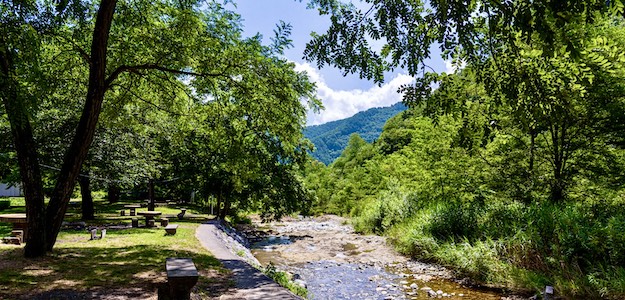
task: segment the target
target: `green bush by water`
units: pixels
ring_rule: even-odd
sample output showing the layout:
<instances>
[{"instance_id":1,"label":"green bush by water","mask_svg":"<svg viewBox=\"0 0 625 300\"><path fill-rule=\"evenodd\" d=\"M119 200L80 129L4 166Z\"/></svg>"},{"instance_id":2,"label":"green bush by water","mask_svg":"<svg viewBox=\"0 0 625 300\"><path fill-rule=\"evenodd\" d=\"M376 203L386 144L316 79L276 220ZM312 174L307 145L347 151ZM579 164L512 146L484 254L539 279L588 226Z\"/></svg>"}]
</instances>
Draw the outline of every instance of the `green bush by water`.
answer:
<instances>
[{"instance_id":1,"label":"green bush by water","mask_svg":"<svg viewBox=\"0 0 625 300\"><path fill-rule=\"evenodd\" d=\"M270 263L263 271L268 277L272 278L275 282L284 287L288 289L295 294L301 297L306 298L308 293L307 289L291 281L290 276L285 272L277 270L274 265Z\"/></svg>"}]
</instances>

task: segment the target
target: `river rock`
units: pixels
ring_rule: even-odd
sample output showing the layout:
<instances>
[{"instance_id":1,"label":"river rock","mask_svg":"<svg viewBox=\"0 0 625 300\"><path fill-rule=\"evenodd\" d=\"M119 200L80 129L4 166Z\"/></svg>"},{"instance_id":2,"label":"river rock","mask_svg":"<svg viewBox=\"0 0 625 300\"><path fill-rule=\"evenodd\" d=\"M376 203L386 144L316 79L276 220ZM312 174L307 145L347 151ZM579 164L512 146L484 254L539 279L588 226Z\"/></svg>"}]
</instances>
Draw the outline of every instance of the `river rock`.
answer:
<instances>
[{"instance_id":1,"label":"river rock","mask_svg":"<svg viewBox=\"0 0 625 300\"><path fill-rule=\"evenodd\" d=\"M293 282L303 288L307 288L307 282L301 279L297 279L293 281Z\"/></svg>"},{"instance_id":2,"label":"river rock","mask_svg":"<svg viewBox=\"0 0 625 300\"><path fill-rule=\"evenodd\" d=\"M438 279L444 280L451 277L451 273L440 267L399 257L390 249L386 249L383 237L366 237L354 235L351 226L346 226L336 217L325 217L319 218L304 218L273 225L274 231L268 233L275 236L266 236L271 243L258 243L253 248L259 251L273 250L268 256L279 256L292 271L294 281L299 279L306 283L311 294L323 299L414 299L420 291L419 300L425 297L442 298L445 293L438 294L432 288L425 286L421 289L415 282L425 282L420 284L427 285L429 280ZM361 252L346 251L352 247L345 247L346 243L356 245Z\"/></svg>"}]
</instances>

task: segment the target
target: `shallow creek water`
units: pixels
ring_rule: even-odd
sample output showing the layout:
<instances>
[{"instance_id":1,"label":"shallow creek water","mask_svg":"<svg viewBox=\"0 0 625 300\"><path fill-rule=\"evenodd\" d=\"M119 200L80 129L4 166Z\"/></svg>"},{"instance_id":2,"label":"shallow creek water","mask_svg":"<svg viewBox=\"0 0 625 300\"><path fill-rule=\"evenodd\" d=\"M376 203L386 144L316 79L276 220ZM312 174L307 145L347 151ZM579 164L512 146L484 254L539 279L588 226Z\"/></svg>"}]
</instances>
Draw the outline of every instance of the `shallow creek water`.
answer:
<instances>
[{"instance_id":1,"label":"shallow creek water","mask_svg":"<svg viewBox=\"0 0 625 300\"><path fill-rule=\"evenodd\" d=\"M274 264L277 268L291 273L296 278L304 281L309 291L309 298L314 299L426 299L439 298L448 299L487 300L502 299L502 295L491 292L465 287L454 281L451 272L441 267L408 259L398 254L386 244L384 238L375 236L365 236L354 233L350 226L343 224L344 220L333 216L320 219L312 219L292 220L280 223L264 224L264 231L270 234L251 243L252 252L262 265Z\"/></svg>"}]
</instances>

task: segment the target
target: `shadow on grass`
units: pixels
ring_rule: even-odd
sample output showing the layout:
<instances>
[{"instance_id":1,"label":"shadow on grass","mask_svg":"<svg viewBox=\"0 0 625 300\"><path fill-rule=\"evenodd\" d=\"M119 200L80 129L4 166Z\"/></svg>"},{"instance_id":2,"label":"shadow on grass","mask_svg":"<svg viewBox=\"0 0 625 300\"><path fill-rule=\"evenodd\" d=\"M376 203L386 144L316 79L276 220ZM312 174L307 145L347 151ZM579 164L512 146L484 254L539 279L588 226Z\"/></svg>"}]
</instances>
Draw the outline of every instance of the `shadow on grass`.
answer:
<instances>
[{"instance_id":1,"label":"shadow on grass","mask_svg":"<svg viewBox=\"0 0 625 300\"><path fill-rule=\"evenodd\" d=\"M86 241L87 247L60 247L47 257L36 259L23 259L23 248L17 247L0 252L0 299L142 299L156 296L158 286L166 282L165 261L167 257L191 257L200 274L200 280L196 288L196 293L207 295L221 294L230 285L227 271L222 268L219 261L207 253L184 249L176 249L167 245L135 245L111 247L104 245L100 247ZM117 236L139 234L140 230L121 230L108 233L107 238ZM175 243L176 239L170 239L171 243ZM167 238L162 239L167 243Z\"/></svg>"}]
</instances>

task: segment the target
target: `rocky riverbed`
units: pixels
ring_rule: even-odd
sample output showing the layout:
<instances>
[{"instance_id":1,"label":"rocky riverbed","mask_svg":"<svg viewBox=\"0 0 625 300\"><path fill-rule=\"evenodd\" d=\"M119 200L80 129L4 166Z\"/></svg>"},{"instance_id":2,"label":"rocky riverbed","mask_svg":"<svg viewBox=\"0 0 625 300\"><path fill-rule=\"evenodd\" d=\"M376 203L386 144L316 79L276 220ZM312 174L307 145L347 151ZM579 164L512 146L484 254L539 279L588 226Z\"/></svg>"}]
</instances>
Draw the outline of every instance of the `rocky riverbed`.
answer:
<instances>
[{"instance_id":1,"label":"rocky riverbed","mask_svg":"<svg viewBox=\"0 0 625 300\"><path fill-rule=\"evenodd\" d=\"M496 293L468 287L460 284L460 280L454 278L453 273L443 267L411 260L399 254L387 245L385 238L380 236L356 234L351 226L342 218L335 216L324 216L313 218L292 218L272 223L260 223L260 220L253 220L253 225L241 229L249 239L252 252L261 264L265 266L271 263L279 269L294 274L294 279L308 288L311 299L429 299L436 298L459 299L511 299Z\"/></svg>"}]
</instances>

